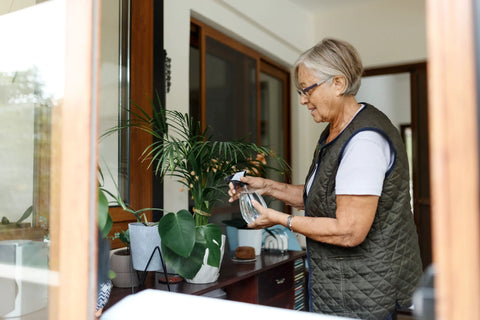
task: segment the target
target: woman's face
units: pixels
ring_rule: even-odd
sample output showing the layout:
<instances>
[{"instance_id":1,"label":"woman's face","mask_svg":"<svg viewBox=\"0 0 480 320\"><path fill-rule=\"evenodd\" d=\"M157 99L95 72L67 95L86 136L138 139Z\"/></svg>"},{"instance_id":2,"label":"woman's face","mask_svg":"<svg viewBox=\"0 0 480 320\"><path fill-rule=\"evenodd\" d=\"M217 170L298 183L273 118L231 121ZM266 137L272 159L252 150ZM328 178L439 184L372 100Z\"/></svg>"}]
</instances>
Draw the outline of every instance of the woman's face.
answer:
<instances>
[{"instance_id":1,"label":"woman's face","mask_svg":"<svg viewBox=\"0 0 480 320\"><path fill-rule=\"evenodd\" d=\"M331 81L326 81L315 87L308 92L309 96L300 95L300 102L302 105L306 105L315 122L319 123L322 122L332 122L335 118L338 111L334 104L335 92ZM301 88L306 88L324 80L318 78L312 71L301 64L298 68L298 80Z\"/></svg>"}]
</instances>

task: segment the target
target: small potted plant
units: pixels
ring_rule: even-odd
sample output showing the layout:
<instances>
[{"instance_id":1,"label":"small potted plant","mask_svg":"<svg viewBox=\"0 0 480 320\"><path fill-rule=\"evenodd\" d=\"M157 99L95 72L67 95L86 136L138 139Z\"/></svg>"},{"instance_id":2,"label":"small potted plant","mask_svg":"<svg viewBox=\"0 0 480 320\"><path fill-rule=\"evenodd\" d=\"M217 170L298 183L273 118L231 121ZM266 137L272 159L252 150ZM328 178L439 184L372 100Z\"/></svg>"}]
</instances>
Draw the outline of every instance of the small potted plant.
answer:
<instances>
[{"instance_id":1,"label":"small potted plant","mask_svg":"<svg viewBox=\"0 0 480 320\"><path fill-rule=\"evenodd\" d=\"M114 234L114 236L110 240L119 239L125 247L112 250L110 258L110 264L112 271L116 274L112 280L113 286L120 288L134 287L138 286L138 277L132 275L132 264L130 250L130 243L129 230L127 229Z\"/></svg>"},{"instance_id":2,"label":"small potted plant","mask_svg":"<svg viewBox=\"0 0 480 320\"><path fill-rule=\"evenodd\" d=\"M177 111L164 109L161 105L159 97L157 97L157 104L152 103L152 116L135 104L129 111L131 119L113 130L129 128L143 131L152 136L152 143L143 151L142 158L148 161L155 174L161 177L172 176L189 191L193 200L193 213L186 210L166 214L159 220L158 229L161 239L162 252L168 265L187 280L195 277L204 263L209 267L219 268L222 257L221 251L224 242L220 226L208 222L211 211L215 204L224 199L229 183L224 179L238 171L245 170L253 175L262 175L268 169L283 171L287 166L284 160L276 155L271 149L241 140L235 141L217 141L208 133L208 129L202 130L199 122L188 115ZM268 165L271 160L275 161L280 170Z\"/></svg>"}]
</instances>

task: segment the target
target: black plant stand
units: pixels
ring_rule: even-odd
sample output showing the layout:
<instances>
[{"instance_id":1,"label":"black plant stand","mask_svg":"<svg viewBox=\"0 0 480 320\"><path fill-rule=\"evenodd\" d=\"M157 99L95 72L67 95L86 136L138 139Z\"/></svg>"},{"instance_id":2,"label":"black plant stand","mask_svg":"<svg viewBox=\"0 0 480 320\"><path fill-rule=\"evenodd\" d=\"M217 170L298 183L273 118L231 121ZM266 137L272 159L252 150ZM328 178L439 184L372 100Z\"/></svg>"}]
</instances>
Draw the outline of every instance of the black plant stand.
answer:
<instances>
[{"instance_id":1,"label":"black plant stand","mask_svg":"<svg viewBox=\"0 0 480 320\"><path fill-rule=\"evenodd\" d=\"M159 246L156 246L153 250L142 274L142 278L138 273L138 270L134 270L136 271L139 282L139 286L144 285L148 271L147 270L156 251L158 251L163 269L163 272L165 277L168 290L169 291L170 291L170 287L168 279L168 276L165 263ZM131 285L132 293L135 293L133 282L133 262L132 260L131 267L132 265L131 280Z\"/></svg>"}]
</instances>

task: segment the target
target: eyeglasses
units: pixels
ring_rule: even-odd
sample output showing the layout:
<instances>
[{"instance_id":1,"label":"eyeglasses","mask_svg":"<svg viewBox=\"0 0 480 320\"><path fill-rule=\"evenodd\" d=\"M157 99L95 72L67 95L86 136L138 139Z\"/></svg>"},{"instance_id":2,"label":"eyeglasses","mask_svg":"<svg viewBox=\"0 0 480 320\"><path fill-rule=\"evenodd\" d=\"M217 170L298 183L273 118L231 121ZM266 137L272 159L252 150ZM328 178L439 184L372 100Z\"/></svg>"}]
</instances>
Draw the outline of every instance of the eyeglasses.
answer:
<instances>
[{"instance_id":1,"label":"eyeglasses","mask_svg":"<svg viewBox=\"0 0 480 320\"><path fill-rule=\"evenodd\" d=\"M330 79L326 79L326 80L321 81L314 84L306 88L301 89L297 89L297 93L301 96L309 97L310 95L310 91L318 86L322 84L328 80Z\"/></svg>"}]
</instances>

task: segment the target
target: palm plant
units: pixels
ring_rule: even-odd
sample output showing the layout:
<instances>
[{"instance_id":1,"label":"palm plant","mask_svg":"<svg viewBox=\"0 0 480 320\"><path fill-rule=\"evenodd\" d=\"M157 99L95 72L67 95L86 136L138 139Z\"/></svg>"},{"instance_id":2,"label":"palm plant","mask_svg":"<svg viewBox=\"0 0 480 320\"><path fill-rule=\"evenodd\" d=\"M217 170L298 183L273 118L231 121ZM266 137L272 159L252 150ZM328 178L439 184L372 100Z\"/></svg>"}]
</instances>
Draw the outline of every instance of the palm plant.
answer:
<instances>
[{"instance_id":1,"label":"palm plant","mask_svg":"<svg viewBox=\"0 0 480 320\"><path fill-rule=\"evenodd\" d=\"M142 154L143 161L148 161L154 173L162 178L172 176L189 191L193 200L193 216L185 210L164 215L159 224L159 231L162 242L162 251L168 264L181 275L188 278L196 274L202 264L205 248L209 249L208 264L218 267L220 259L221 231L217 225L209 224L209 216L214 205L222 199L228 189L226 178L236 172L245 170L252 175L262 175L269 169L280 171L288 167L285 161L270 149L244 140L230 141L217 141L209 134L208 129L202 130L200 124L187 114L162 108L158 95L156 104L151 101L152 111L151 115L137 105L128 110L130 119L107 133L127 128L141 130L152 136L152 143L146 147ZM280 170L268 165L267 159L273 159L279 164Z\"/></svg>"},{"instance_id":2,"label":"palm plant","mask_svg":"<svg viewBox=\"0 0 480 320\"><path fill-rule=\"evenodd\" d=\"M276 156L271 149L242 140L232 141L215 141L209 133L208 128L201 130L200 123L187 114L172 110L164 109L161 105L159 97L157 105L152 102L152 116L137 105L129 110L130 118L119 129L132 128L141 130L152 136L153 140L151 144L146 147L142 155L143 160L147 160L153 169L155 174L163 178L168 175L177 178L177 181L190 191L194 204L193 208L196 224L198 226L207 224L209 214L213 206L222 198L218 195L225 194L227 185L226 177L238 171L245 170L252 175L263 175L267 169L278 170L267 165L267 159L273 159L280 163L280 168L284 169L288 167L281 157Z\"/></svg>"}]
</instances>

